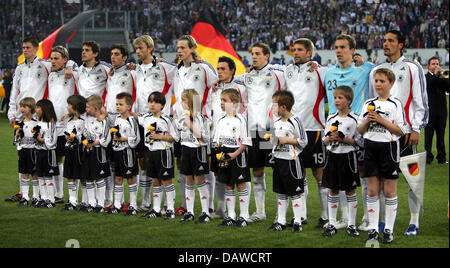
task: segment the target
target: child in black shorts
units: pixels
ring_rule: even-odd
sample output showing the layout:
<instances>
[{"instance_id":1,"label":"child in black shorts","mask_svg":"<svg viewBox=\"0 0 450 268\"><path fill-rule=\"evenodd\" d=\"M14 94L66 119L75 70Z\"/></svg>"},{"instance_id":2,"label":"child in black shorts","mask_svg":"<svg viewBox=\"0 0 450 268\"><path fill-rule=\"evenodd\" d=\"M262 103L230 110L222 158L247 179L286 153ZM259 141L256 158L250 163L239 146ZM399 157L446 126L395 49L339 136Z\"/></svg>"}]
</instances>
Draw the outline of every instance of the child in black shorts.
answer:
<instances>
[{"instance_id":1,"label":"child in black shorts","mask_svg":"<svg viewBox=\"0 0 450 268\"><path fill-rule=\"evenodd\" d=\"M307 134L299 118L290 112L295 100L291 92L287 91L278 91L273 96L273 108L275 115L280 118L274 122L274 134L266 137L274 146L272 152L274 157L273 178L273 190L276 194L278 207L277 212L277 220L267 229L271 231L280 231L286 229L286 216L289 198L291 196L294 215L293 232L302 232L301 217L301 197L304 192L304 180L303 167L300 154L308 143Z\"/></svg>"},{"instance_id":2,"label":"child in black shorts","mask_svg":"<svg viewBox=\"0 0 450 268\"><path fill-rule=\"evenodd\" d=\"M244 117L236 112L240 104L240 93L235 89L226 89L221 94L221 109L227 114L218 120L213 141L217 154L212 156L218 160L218 181L226 185L225 199L228 215L220 225L227 226L245 227L248 223L249 213L249 199L247 186L247 182L250 182L250 171L247 165L248 159L246 151L247 146L251 146L251 137L249 137L247 122ZM240 217L236 220L235 206L236 198L234 190L235 184L239 195Z\"/></svg>"},{"instance_id":3,"label":"child in black shorts","mask_svg":"<svg viewBox=\"0 0 450 268\"><path fill-rule=\"evenodd\" d=\"M197 178L197 187L200 197L202 212L197 221L199 223L208 223L211 219L209 212L209 191L205 181L205 174L209 174L209 166L207 152L207 147L210 140L210 134L208 120L205 116L201 114L201 100L196 90L192 89L187 89L182 92L182 103L185 110L183 116L176 121L178 130L180 133L180 141L182 149L181 154L181 164L180 173L184 174L186 178L185 194L187 211L184 216L181 222L188 222L194 220L195 183L194 176Z\"/></svg>"},{"instance_id":4,"label":"child in black shorts","mask_svg":"<svg viewBox=\"0 0 450 268\"><path fill-rule=\"evenodd\" d=\"M337 215L339 204L339 191L345 191L348 205L348 219L347 234L353 237L359 235L355 226L355 222L358 204L355 190L360 184L356 153L358 148L355 141L359 136L357 129L357 115L352 112L350 108L353 98L353 89L347 86L339 86L334 91L334 104L338 111L328 116L325 129L325 135L323 140L328 150L326 159L327 159L323 174L323 178L322 185L330 189L328 195L328 209L329 223L326 229L322 234L324 236L331 236L337 233Z\"/></svg>"},{"instance_id":5,"label":"child in black shorts","mask_svg":"<svg viewBox=\"0 0 450 268\"><path fill-rule=\"evenodd\" d=\"M179 140L179 135L170 118L162 113L164 107L166 103L166 99L164 94L160 92L152 92L148 98L148 103L150 112L139 118L139 123L144 127L144 143L148 150L148 167L146 171L148 176L152 178L153 192L153 209L149 212L142 216L142 218L152 218L161 217L161 205L163 193L165 192L167 201L167 207L165 219L170 220L175 218L174 206L175 198L175 187L173 183L174 171L174 165L173 142Z\"/></svg>"},{"instance_id":6,"label":"child in black shorts","mask_svg":"<svg viewBox=\"0 0 450 268\"><path fill-rule=\"evenodd\" d=\"M398 207L397 190L397 184L400 152L399 139L406 132L407 128L406 122L404 121L405 115L402 104L398 99L391 96L390 91L395 81L395 74L390 70L386 68L379 68L374 72L375 82L375 87L378 97L367 100L364 105L358 121L359 123L358 131L363 135L365 152L364 157L364 177L367 177L367 184L368 188L367 192L368 198L367 204L369 223L369 235L367 240L378 240L378 228L380 205L379 196L382 186L385 197L385 226L382 243L391 243L393 240L393 230Z\"/></svg>"},{"instance_id":7,"label":"child in black shorts","mask_svg":"<svg viewBox=\"0 0 450 268\"><path fill-rule=\"evenodd\" d=\"M29 192L30 176L32 177L33 195L31 205L35 206L38 201L39 195L39 185L36 175L35 140L34 134L30 131L37 125L37 121L33 119L33 115L35 112L35 108L36 104L34 98L26 97L19 102L21 112L24 118L14 126L15 132L15 144L17 148L19 158L18 165L18 170L21 175L20 184L22 196L19 202L18 206L29 205Z\"/></svg>"}]
</instances>

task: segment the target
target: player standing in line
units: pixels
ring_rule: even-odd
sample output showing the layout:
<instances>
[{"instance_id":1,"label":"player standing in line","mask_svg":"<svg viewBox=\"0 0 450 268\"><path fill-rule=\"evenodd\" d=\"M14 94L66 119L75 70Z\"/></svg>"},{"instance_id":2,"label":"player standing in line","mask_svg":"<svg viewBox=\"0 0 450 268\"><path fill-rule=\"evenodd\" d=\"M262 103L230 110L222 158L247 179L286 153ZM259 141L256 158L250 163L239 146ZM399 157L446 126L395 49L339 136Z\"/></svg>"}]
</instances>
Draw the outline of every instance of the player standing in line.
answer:
<instances>
[{"instance_id":1,"label":"player standing in line","mask_svg":"<svg viewBox=\"0 0 450 268\"><path fill-rule=\"evenodd\" d=\"M273 126L272 96L276 91L285 90L286 86L283 71L270 66L268 66L270 57L270 48L267 44L261 43L255 43L252 48L252 71L234 78L236 82L244 84L247 92L248 98L247 112L248 116L248 124L252 139L252 146L248 148L249 156L249 167L253 168L253 190L255 198L256 208L256 212L251 215L248 222L262 221L266 219L265 206L265 196L266 188L264 167L273 164L272 153L272 145L264 139L264 134L270 132Z\"/></svg>"},{"instance_id":2,"label":"player standing in line","mask_svg":"<svg viewBox=\"0 0 450 268\"><path fill-rule=\"evenodd\" d=\"M357 67L353 61L353 57L356 47L356 41L352 36L345 34L341 34L336 37L334 47L335 45L335 51L338 62L336 65L329 68L326 73L324 82L326 90L326 95L328 100L329 114L337 112L337 110L332 101L334 99L333 92L336 87L341 86L348 86L353 89L354 97L351 106L351 111L358 115L360 114L364 103L369 96L369 77L370 71L376 66L372 63L366 62ZM348 207L344 190L340 194L340 198L341 218L338 222L336 228L340 229L348 227ZM362 162L360 162L359 167L362 171ZM359 156L363 154L362 152L358 152ZM364 178L362 178L363 182L364 185Z\"/></svg>"},{"instance_id":3,"label":"player standing in line","mask_svg":"<svg viewBox=\"0 0 450 268\"><path fill-rule=\"evenodd\" d=\"M213 83L217 81L217 75L213 67L207 62L196 63L197 54L196 51L197 45L196 41L191 35L184 35L179 38L177 42L177 51L180 62L174 79L173 94L175 97L175 102L173 109L174 118L180 119L184 118L184 108L183 108L181 95L184 90L189 89L194 89L198 94L200 98L202 109L200 112L207 116L207 118L211 118L211 107L210 105L208 95ZM186 211L185 193L186 177L180 172L181 160L180 156L181 151L179 143L175 143L175 157L176 155L179 170L178 177L178 182L180 187L180 191L182 199L182 205L174 212L178 215L183 215ZM208 185L215 185L211 183L214 177L207 174L206 179Z\"/></svg>"},{"instance_id":4,"label":"player standing in line","mask_svg":"<svg viewBox=\"0 0 450 268\"><path fill-rule=\"evenodd\" d=\"M142 125L145 131L143 138L148 151L148 168L146 171L153 180L153 209L141 217L144 218L154 218L162 216L161 207L163 192L166 192L167 209L165 215L165 219L170 220L175 218L174 208L175 196L175 187L173 183L174 169L173 142L179 139L179 135L170 117L164 115L163 111L166 104L166 97L162 92L155 91L150 94L148 98L149 113L139 117L140 125Z\"/></svg>"},{"instance_id":5,"label":"player standing in line","mask_svg":"<svg viewBox=\"0 0 450 268\"><path fill-rule=\"evenodd\" d=\"M122 202L124 198L123 179L127 179L130 197L130 204L125 215L128 216L137 214L137 185L134 177L138 174L138 168L135 148L137 147L140 139L138 127L138 123L135 118L131 115L131 110L133 103L132 95L126 92L117 94L115 103L118 116L112 124L114 127L109 130L112 132L113 148L113 155L112 159L115 165L115 173L116 171L114 194L114 206L107 212L110 214L116 214L120 212Z\"/></svg>"},{"instance_id":6,"label":"player standing in line","mask_svg":"<svg viewBox=\"0 0 450 268\"><path fill-rule=\"evenodd\" d=\"M29 205L29 195L30 175L32 178L33 198L32 196L31 206L35 206L39 200L39 183L36 174L36 169L35 146L36 140L32 132L32 131L37 124L37 121L33 118L35 111L36 104L34 98L26 97L19 102L20 107L23 118L20 122L16 122L15 128L15 143L18 153L19 158L18 165L18 170L21 175L21 189L22 197L18 205L19 206Z\"/></svg>"},{"instance_id":7,"label":"player standing in line","mask_svg":"<svg viewBox=\"0 0 450 268\"><path fill-rule=\"evenodd\" d=\"M405 111L406 118L406 122L409 127L404 133L400 140L400 148L401 156L411 155L416 151L416 147L419 142L421 130L427 125L429 115L428 100L426 88L426 79L422 67L407 59L403 55L403 49L405 45L405 37L400 31L392 30L385 33L383 45L384 53L387 58L387 62L379 65L371 74L371 95L376 96L374 71L379 68L387 68L393 71L396 78L391 90L392 96L398 98L401 102ZM406 236L417 236L419 228L419 219L420 205L417 198L409 187L408 200L411 214L410 223L405 233Z\"/></svg>"},{"instance_id":8,"label":"player standing in line","mask_svg":"<svg viewBox=\"0 0 450 268\"><path fill-rule=\"evenodd\" d=\"M324 169L324 175L323 184L329 189L328 200L329 223L322 235L327 236L331 236L337 233L337 215L339 203L339 191L345 191L349 212L347 232L350 237L359 236L355 223L358 204L355 190L360 184L359 174L356 153L358 146L355 140L360 136L357 130L358 124L358 116L350 110L350 105L353 99L353 90L347 86L339 86L334 91L334 105L339 111L329 115L326 122L324 142L328 149L326 165Z\"/></svg>"},{"instance_id":9,"label":"player standing in line","mask_svg":"<svg viewBox=\"0 0 450 268\"><path fill-rule=\"evenodd\" d=\"M18 105L23 98L30 97L36 100L47 99L48 97L48 78L51 68L51 63L36 56L39 49L39 43L37 39L30 37L24 39L22 43L22 51L25 58L24 62L16 67L14 74L13 82L10 97L9 108L7 116L11 127L14 127L16 121L22 118L19 105ZM73 69L77 65L72 61L68 61L65 75L67 79L71 78ZM18 193L4 201L18 202L21 198L20 188ZM21 176L19 173L19 186L20 184Z\"/></svg>"},{"instance_id":10,"label":"player standing in line","mask_svg":"<svg viewBox=\"0 0 450 268\"><path fill-rule=\"evenodd\" d=\"M239 94L240 100L237 110L239 114L243 114L244 118L247 118L246 112L247 96L244 86L233 81L236 70L236 64L230 57L223 56L218 59L217 71L219 80L216 86L212 88L209 97L211 100L212 130L212 137L215 137L215 130L219 119L226 115L226 112L221 109L221 95L224 90L229 89L237 89ZM215 186L210 188L210 191L215 191L217 198L217 209L211 215L212 219L225 217L225 185L217 180ZM214 175L217 172L218 164L215 157L215 148L212 146L211 153L211 171ZM210 199L210 208L213 208L214 200L214 194L211 194ZM247 182L247 190L250 197L251 187L251 182Z\"/></svg>"},{"instance_id":11,"label":"player standing in line","mask_svg":"<svg viewBox=\"0 0 450 268\"><path fill-rule=\"evenodd\" d=\"M212 157L216 157L218 164L218 169L217 174L219 182L226 185L226 203L228 215L219 226L229 226L244 227L248 225L249 211L249 196L247 188L251 179L250 172L247 163L247 155L246 150L247 146L251 145L251 139L248 134L247 123L244 116L237 112L240 108L240 92L236 89L228 88L221 91L221 107L225 114L217 122L213 140L215 151ZM239 197L240 215L236 221L235 205L236 197L234 190L236 184ZM219 160L216 152L220 156Z\"/></svg>"},{"instance_id":12,"label":"player standing in line","mask_svg":"<svg viewBox=\"0 0 450 268\"><path fill-rule=\"evenodd\" d=\"M153 54L155 49L153 39L148 35L143 35L136 38L133 42L138 59L141 63L137 65L134 72L136 88L136 101L134 107L134 112L140 116L146 115L149 111L148 97L153 92L160 92L165 95L166 101L162 112L164 116L170 116L171 100L172 94L171 87L173 83L174 76L177 69L175 64L168 63L164 61L157 62L156 58ZM139 178L139 186L141 190L142 202L138 209L142 211L148 211L151 207L151 198L150 200L152 182L152 178L147 175L147 156L146 149L143 138L137 148L140 167ZM144 128L139 124L139 130L142 138L144 134Z\"/></svg>"},{"instance_id":13,"label":"player standing in line","mask_svg":"<svg viewBox=\"0 0 450 268\"><path fill-rule=\"evenodd\" d=\"M187 89L181 94L182 104L184 108L183 117L178 117L176 122L178 130L180 133L181 155L182 160L181 163L180 172L186 176L186 184L185 195L187 212L185 214L181 222L188 222L194 220L195 184L195 176L197 180L197 187L200 197L202 212L196 223L208 223L211 219L209 212L209 190L206 184L205 175L209 173L209 166L207 154L207 150L210 140L210 128L205 115L201 113L202 108L200 97L198 93L195 89Z\"/></svg>"},{"instance_id":14,"label":"player standing in line","mask_svg":"<svg viewBox=\"0 0 450 268\"><path fill-rule=\"evenodd\" d=\"M70 78L66 78L65 74L66 70L66 65L69 59L69 54L66 48L62 46L57 46L52 48L50 56L52 67L48 79L48 99L52 102L58 119L61 119L64 115L68 113L67 108L67 99L74 94L77 94L75 78L77 74L76 70L74 70L73 74ZM63 178L64 170L63 157L65 154L65 150L66 138L64 134L67 122L67 120L58 120L56 123L56 129L58 137L56 152L59 170L59 176L55 176L55 203L64 203L64 195Z\"/></svg>"},{"instance_id":15,"label":"player standing in line","mask_svg":"<svg viewBox=\"0 0 450 268\"><path fill-rule=\"evenodd\" d=\"M291 196L294 216L293 229L293 233L302 232L301 207L301 196L304 191L304 170L300 155L302 150L308 143L308 138L305 130L299 117L292 114L291 111L295 101L293 94L289 91L277 91L273 96L273 110L276 117L280 117L274 122L274 133L270 138L273 148L274 165L273 168L273 190L276 194L277 198L277 217L275 222L267 229L271 231L280 231L286 228L286 215L289 199Z\"/></svg>"},{"instance_id":16,"label":"player standing in line","mask_svg":"<svg viewBox=\"0 0 450 268\"><path fill-rule=\"evenodd\" d=\"M325 123L325 111L324 107L325 89L323 82L327 68L319 66L315 71L311 71L309 66L314 50L314 45L310 39L302 38L294 41L293 49L292 50L295 63L287 66L284 75L286 82L287 88L294 96L295 100L291 113L301 118L308 137L308 144L303 150L301 154L302 162L304 168L311 168L313 175L317 181L319 198L321 208L321 212L317 227L321 228L328 222L327 205L328 188L322 187L322 178L323 168L325 161L325 148L322 141L322 137ZM307 220L306 202L308 193L307 188L306 172L305 175L305 184L301 207L303 221Z\"/></svg>"},{"instance_id":17,"label":"player standing in line","mask_svg":"<svg viewBox=\"0 0 450 268\"><path fill-rule=\"evenodd\" d=\"M377 68L374 72L374 86L378 96L374 98L369 99L365 102L363 110L358 119L358 132L363 135L365 152L364 157L364 174L367 179L368 187L368 205L369 229L368 241L378 241L378 228L380 209L380 202L379 195L382 188L385 196L385 217L386 223L383 233L382 243L392 243L394 227L398 205L397 190L398 172L400 157L400 147L399 140L404 134L408 127L405 121L405 113L400 100L393 96L390 91L393 86L396 79L395 75L390 69L384 68ZM372 106L371 110L368 106Z\"/></svg>"},{"instance_id":18,"label":"player standing in line","mask_svg":"<svg viewBox=\"0 0 450 268\"><path fill-rule=\"evenodd\" d=\"M77 190L78 181L82 180L85 185L85 178L86 171L83 167L83 163L84 159L83 154L83 149L81 141L85 126L85 122L82 116L85 112L86 108L86 99L80 95L73 95L66 99L66 102L69 119L64 130L65 138L66 141L65 146L64 173L64 177L67 178L67 182L69 195L69 200L66 204L63 210L73 210L76 208L78 201L78 188ZM87 192L82 193L84 203L80 204L79 212L90 212L94 208L88 208L87 196Z\"/></svg>"}]
</instances>

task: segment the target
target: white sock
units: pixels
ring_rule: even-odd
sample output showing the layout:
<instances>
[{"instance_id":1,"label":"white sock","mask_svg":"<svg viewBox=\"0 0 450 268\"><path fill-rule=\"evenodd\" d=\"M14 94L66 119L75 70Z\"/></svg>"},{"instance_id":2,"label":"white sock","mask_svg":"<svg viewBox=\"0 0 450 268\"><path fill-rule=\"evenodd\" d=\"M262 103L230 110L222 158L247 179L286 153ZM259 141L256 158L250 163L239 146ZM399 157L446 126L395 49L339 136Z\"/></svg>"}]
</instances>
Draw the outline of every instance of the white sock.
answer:
<instances>
[{"instance_id":1,"label":"white sock","mask_svg":"<svg viewBox=\"0 0 450 268\"><path fill-rule=\"evenodd\" d=\"M90 206L95 208L97 204L96 205L95 190L95 186L94 182L87 182L86 185L86 190L88 201L88 203Z\"/></svg>"},{"instance_id":2,"label":"white sock","mask_svg":"<svg viewBox=\"0 0 450 268\"><path fill-rule=\"evenodd\" d=\"M249 203L251 199L252 186L252 182L250 181L248 182L246 182L246 188L248 192L248 193Z\"/></svg>"},{"instance_id":3,"label":"white sock","mask_svg":"<svg viewBox=\"0 0 450 268\"><path fill-rule=\"evenodd\" d=\"M201 204L202 212L203 212L209 215L209 190L207 185L205 181L204 183L197 185L197 188L199 192Z\"/></svg>"},{"instance_id":4,"label":"white sock","mask_svg":"<svg viewBox=\"0 0 450 268\"><path fill-rule=\"evenodd\" d=\"M99 206L104 207L105 201L105 197L106 183L104 179L102 179L96 182L96 188L97 206Z\"/></svg>"},{"instance_id":5,"label":"white sock","mask_svg":"<svg viewBox=\"0 0 450 268\"><path fill-rule=\"evenodd\" d=\"M81 181L82 189L82 203L87 204L88 204L89 200L88 202L87 190L86 181Z\"/></svg>"},{"instance_id":6,"label":"white sock","mask_svg":"<svg viewBox=\"0 0 450 268\"><path fill-rule=\"evenodd\" d=\"M39 182L39 188L41 199L42 200L46 200L48 199L47 195L46 182L43 177L40 177L38 178Z\"/></svg>"},{"instance_id":7,"label":"white sock","mask_svg":"<svg viewBox=\"0 0 450 268\"><path fill-rule=\"evenodd\" d=\"M209 173L205 175L205 179L209 194L208 201L209 199L208 206L209 208L214 210L215 206L214 205L215 187L216 183L215 182L216 179L215 178L214 172L210 171Z\"/></svg>"},{"instance_id":8,"label":"white sock","mask_svg":"<svg viewBox=\"0 0 450 268\"><path fill-rule=\"evenodd\" d=\"M253 180L254 193L256 209L256 213L258 214L265 215L265 193L266 189L265 178L265 173L264 176L260 177L254 177Z\"/></svg>"},{"instance_id":9,"label":"white sock","mask_svg":"<svg viewBox=\"0 0 450 268\"><path fill-rule=\"evenodd\" d=\"M111 175L109 176L105 179L106 187L105 196L105 200L113 201L113 191L115 187L115 173L112 169L111 171Z\"/></svg>"},{"instance_id":10,"label":"white sock","mask_svg":"<svg viewBox=\"0 0 450 268\"><path fill-rule=\"evenodd\" d=\"M288 205L288 196L284 194L276 194L278 207L277 212L277 222L283 225L286 225L286 216Z\"/></svg>"},{"instance_id":11,"label":"white sock","mask_svg":"<svg viewBox=\"0 0 450 268\"><path fill-rule=\"evenodd\" d=\"M195 192L195 186L193 185L191 186L186 184L185 187L185 207L187 211L188 212L190 212L193 216L194 214L194 210Z\"/></svg>"},{"instance_id":12,"label":"white sock","mask_svg":"<svg viewBox=\"0 0 450 268\"><path fill-rule=\"evenodd\" d=\"M346 196L345 191L339 191L339 204L341 212L341 219L347 221L348 223L348 207L347 200Z\"/></svg>"},{"instance_id":13,"label":"white sock","mask_svg":"<svg viewBox=\"0 0 450 268\"><path fill-rule=\"evenodd\" d=\"M151 206L150 205L150 195L151 191L152 179L146 176L146 171L141 170L139 173L139 187L141 191L142 206L147 207Z\"/></svg>"},{"instance_id":14,"label":"white sock","mask_svg":"<svg viewBox=\"0 0 450 268\"><path fill-rule=\"evenodd\" d=\"M21 178L20 184L22 196L25 200L29 201L29 193L30 179Z\"/></svg>"},{"instance_id":15,"label":"white sock","mask_svg":"<svg viewBox=\"0 0 450 268\"><path fill-rule=\"evenodd\" d=\"M161 186L153 186L153 208L155 212L161 212L161 204L163 191L163 187Z\"/></svg>"},{"instance_id":16,"label":"white sock","mask_svg":"<svg viewBox=\"0 0 450 268\"><path fill-rule=\"evenodd\" d=\"M116 209L120 209L121 207L121 202L124 194L123 191L123 185L115 185L114 188L114 206Z\"/></svg>"},{"instance_id":17,"label":"white sock","mask_svg":"<svg viewBox=\"0 0 450 268\"><path fill-rule=\"evenodd\" d=\"M302 198L303 194L299 195L297 195L292 197L292 203L294 218L294 222L299 223L301 226L302 221L301 219L302 215L302 211L301 207L302 203Z\"/></svg>"},{"instance_id":18,"label":"white sock","mask_svg":"<svg viewBox=\"0 0 450 268\"><path fill-rule=\"evenodd\" d=\"M368 220L367 207L367 182L366 178L361 178L361 183L362 187L361 188L361 192L363 203L363 209L364 213L363 220Z\"/></svg>"},{"instance_id":19,"label":"white sock","mask_svg":"<svg viewBox=\"0 0 450 268\"><path fill-rule=\"evenodd\" d=\"M419 221L420 205L418 200L416 196L408 186L408 200L410 211L411 216L409 225L410 224L414 224L418 229L419 227Z\"/></svg>"},{"instance_id":20,"label":"white sock","mask_svg":"<svg viewBox=\"0 0 450 268\"><path fill-rule=\"evenodd\" d=\"M307 219L307 197L309 193L309 189L307 180L305 177L304 182L304 192L299 198L299 206L298 208L300 212L300 218Z\"/></svg>"},{"instance_id":21,"label":"white sock","mask_svg":"<svg viewBox=\"0 0 450 268\"><path fill-rule=\"evenodd\" d=\"M240 216L241 217L242 217L247 221L249 217L249 197L247 189L245 189L241 191L238 191L239 197Z\"/></svg>"},{"instance_id":22,"label":"white sock","mask_svg":"<svg viewBox=\"0 0 450 268\"><path fill-rule=\"evenodd\" d=\"M33 195L33 199L39 199L39 181L36 179L35 181L33 178L32 183Z\"/></svg>"},{"instance_id":23,"label":"white sock","mask_svg":"<svg viewBox=\"0 0 450 268\"><path fill-rule=\"evenodd\" d=\"M236 219L235 206L235 194L234 190L226 190L225 194L228 217L232 218L234 220Z\"/></svg>"},{"instance_id":24,"label":"white sock","mask_svg":"<svg viewBox=\"0 0 450 268\"><path fill-rule=\"evenodd\" d=\"M385 222L386 205L386 201L385 196L383 190L381 190L380 193L379 197L380 207L380 222Z\"/></svg>"},{"instance_id":25,"label":"white sock","mask_svg":"<svg viewBox=\"0 0 450 268\"><path fill-rule=\"evenodd\" d=\"M45 181L46 179L46 185L47 195L48 201L49 199L51 203L55 203L55 189L53 176L51 177L44 177Z\"/></svg>"},{"instance_id":26,"label":"white sock","mask_svg":"<svg viewBox=\"0 0 450 268\"><path fill-rule=\"evenodd\" d=\"M379 196L376 196L372 197L368 196L367 204L368 212L369 226L369 230L375 229L377 232L378 230L379 217L380 207Z\"/></svg>"},{"instance_id":27,"label":"white sock","mask_svg":"<svg viewBox=\"0 0 450 268\"><path fill-rule=\"evenodd\" d=\"M354 225L355 227L356 223L356 217L358 206L357 196L356 193L355 194L346 196L347 200L349 213L348 214L348 226Z\"/></svg>"},{"instance_id":28,"label":"white sock","mask_svg":"<svg viewBox=\"0 0 450 268\"><path fill-rule=\"evenodd\" d=\"M182 203L181 205L182 207L187 209L187 205L186 192L187 192L186 185L186 179L184 174L181 174L179 170L178 171L178 178L177 180L179 187L180 190L179 190L181 197Z\"/></svg>"},{"instance_id":29,"label":"white sock","mask_svg":"<svg viewBox=\"0 0 450 268\"><path fill-rule=\"evenodd\" d=\"M19 187L19 194L23 194L21 192L20 182L21 184L22 174L20 173L18 173Z\"/></svg>"},{"instance_id":30,"label":"white sock","mask_svg":"<svg viewBox=\"0 0 450 268\"><path fill-rule=\"evenodd\" d=\"M58 163L59 173L59 175L58 176L54 176L55 184L55 196L59 198L63 198L64 196L64 190L63 167L64 166L63 163Z\"/></svg>"},{"instance_id":31,"label":"white sock","mask_svg":"<svg viewBox=\"0 0 450 268\"><path fill-rule=\"evenodd\" d=\"M321 182L317 182L318 186L319 197L321 208L321 214L320 218L324 219L324 220L328 219L328 204L327 206L328 199L328 195L329 189L324 187L322 187L322 182L320 181Z\"/></svg>"},{"instance_id":32,"label":"white sock","mask_svg":"<svg viewBox=\"0 0 450 268\"><path fill-rule=\"evenodd\" d=\"M339 204L339 200L340 200L339 196L331 196L329 193L328 198L328 210L329 224L335 226L336 228L337 222L337 215Z\"/></svg>"},{"instance_id":33,"label":"white sock","mask_svg":"<svg viewBox=\"0 0 450 268\"><path fill-rule=\"evenodd\" d=\"M224 213L226 209L225 206L225 184L218 182L218 180L216 180L216 193L217 207L217 211L223 212Z\"/></svg>"},{"instance_id":34,"label":"white sock","mask_svg":"<svg viewBox=\"0 0 450 268\"><path fill-rule=\"evenodd\" d=\"M129 185L128 184L129 194L129 198L130 196L129 203L130 201L130 206L136 209L137 207L137 196L138 188L136 183L133 184Z\"/></svg>"},{"instance_id":35,"label":"white sock","mask_svg":"<svg viewBox=\"0 0 450 268\"><path fill-rule=\"evenodd\" d=\"M68 180L67 184L68 186L69 198L69 202L74 206L78 205L77 204L77 197L78 193L77 189L76 184L74 181L70 182Z\"/></svg>"},{"instance_id":36,"label":"white sock","mask_svg":"<svg viewBox=\"0 0 450 268\"><path fill-rule=\"evenodd\" d=\"M176 192L175 193L175 188L174 184L172 184L164 188L164 191L166 195L167 206L167 210L172 210L174 213L174 207Z\"/></svg>"},{"instance_id":37,"label":"white sock","mask_svg":"<svg viewBox=\"0 0 450 268\"><path fill-rule=\"evenodd\" d=\"M396 197L392 198L385 198L386 203L385 210L385 214L386 212L385 218L386 222L385 223L385 229L388 229L392 231L393 232L397 213L398 203L398 198Z\"/></svg>"}]
</instances>

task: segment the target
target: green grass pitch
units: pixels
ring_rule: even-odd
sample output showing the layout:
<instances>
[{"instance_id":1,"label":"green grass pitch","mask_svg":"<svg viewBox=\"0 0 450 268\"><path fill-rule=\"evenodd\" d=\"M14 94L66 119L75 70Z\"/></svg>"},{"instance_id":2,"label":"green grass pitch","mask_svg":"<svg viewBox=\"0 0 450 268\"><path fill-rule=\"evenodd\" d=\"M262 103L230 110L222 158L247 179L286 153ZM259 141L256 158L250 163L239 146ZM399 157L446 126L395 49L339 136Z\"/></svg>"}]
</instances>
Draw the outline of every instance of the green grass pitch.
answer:
<instances>
[{"instance_id":1,"label":"green grass pitch","mask_svg":"<svg viewBox=\"0 0 450 268\"><path fill-rule=\"evenodd\" d=\"M271 224L276 214L276 202L271 183L272 169L266 168L267 191L266 196L266 212L268 217L266 221L252 224L246 228L238 229L231 227L219 227L220 220L215 220L207 224L179 223L180 216L169 222L162 219L153 219L143 220L138 216L126 217L122 214L116 215L102 215L73 212L61 212L62 204L52 209L41 209L26 207L16 207L17 203L9 203L2 201L18 191L17 160L15 148L12 144L12 131L4 114L0 114L0 248L39 247L64 248L69 239L77 239L81 248L92 248L99 247L106 248L115 247L126 248L130 247L179 248L313 248L345 247L360 248L365 247L366 233L362 232L359 238L349 238L343 229L331 238L321 236L322 230L314 227L320 214L317 185L309 170L307 175L309 184L308 211L308 224L304 226L302 233L292 234L290 227L281 232L270 232L266 230ZM408 226L410 217L407 196L407 187L403 177L399 179L398 189L399 205L394 234L395 239L392 245L384 245L380 243L380 247L393 248L436 248L449 247L449 222L447 216L447 209L449 197L449 166L435 163L427 166L425 188L424 212L420 218L420 235L416 237L406 237L402 235ZM359 209L357 217L358 226L363 214L360 188L358 192ZM196 193L196 215L200 215L200 204ZM253 196L250 205L250 214L255 210ZM418 150L423 151L423 136ZM448 126L446 133L447 153L448 151ZM180 199L177 194L176 207L180 206ZM65 181L65 197L67 202L67 186ZM292 217L291 208L288 212L287 219ZM179 187L174 179L177 192ZM140 203L140 192L137 201Z\"/></svg>"}]
</instances>

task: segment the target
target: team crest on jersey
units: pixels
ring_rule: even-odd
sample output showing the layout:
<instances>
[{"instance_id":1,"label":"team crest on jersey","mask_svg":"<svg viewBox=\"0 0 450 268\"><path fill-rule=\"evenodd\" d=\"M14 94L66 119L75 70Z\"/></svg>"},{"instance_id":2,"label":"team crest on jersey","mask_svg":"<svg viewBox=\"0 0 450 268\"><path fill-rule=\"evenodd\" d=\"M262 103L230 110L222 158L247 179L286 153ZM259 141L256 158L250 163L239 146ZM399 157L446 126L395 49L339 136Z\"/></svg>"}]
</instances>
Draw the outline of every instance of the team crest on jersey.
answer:
<instances>
[{"instance_id":1,"label":"team crest on jersey","mask_svg":"<svg viewBox=\"0 0 450 268\"><path fill-rule=\"evenodd\" d=\"M247 77L246 81L247 79L246 83L249 85L251 85L253 83L253 79L251 77Z\"/></svg>"},{"instance_id":2,"label":"team crest on jersey","mask_svg":"<svg viewBox=\"0 0 450 268\"><path fill-rule=\"evenodd\" d=\"M157 73L152 73L152 77L154 80L158 80L159 78L159 74Z\"/></svg>"},{"instance_id":3,"label":"team crest on jersey","mask_svg":"<svg viewBox=\"0 0 450 268\"><path fill-rule=\"evenodd\" d=\"M68 80L66 78L64 81L64 86L67 86L68 84Z\"/></svg>"},{"instance_id":4,"label":"team crest on jersey","mask_svg":"<svg viewBox=\"0 0 450 268\"><path fill-rule=\"evenodd\" d=\"M96 80L100 80L100 76L98 76L97 75Z\"/></svg>"},{"instance_id":5,"label":"team crest on jersey","mask_svg":"<svg viewBox=\"0 0 450 268\"><path fill-rule=\"evenodd\" d=\"M270 88L272 83L270 82L272 81L265 81L265 86L266 88Z\"/></svg>"},{"instance_id":6,"label":"team crest on jersey","mask_svg":"<svg viewBox=\"0 0 450 268\"><path fill-rule=\"evenodd\" d=\"M352 87L355 88L357 84L357 82L358 81L354 80L352 82Z\"/></svg>"},{"instance_id":7,"label":"team crest on jersey","mask_svg":"<svg viewBox=\"0 0 450 268\"><path fill-rule=\"evenodd\" d=\"M312 81L312 77L310 76L306 76L305 81L307 82L311 82Z\"/></svg>"},{"instance_id":8,"label":"team crest on jersey","mask_svg":"<svg viewBox=\"0 0 450 268\"><path fill-rule=\"evenodd\" d=\"M293 73L291 70L290 73L289 71L287 75L288 79L292 79L293 75Z\"/></svg>"},{"instance_id":9,"label":"team crest on jersey","mask_svg":"<svg viewBox=\"0 0 450 268\"><path fill-rule=\"evenodd\" d=\"M198 81L200 78L200 76L199 75L195 75L193 78L194 81Z\"/></svg>"},{"instance_id":10,"label":"team crest on jersey","mask_svg":"<svg viewBox=\"0 0 450 268\"><path fill-rule=\"evenodd\" d=\"M400 74L397 76L397 80L399 81L403 81L405 77L404 74Z\"/></svg>"}]
</instances>

